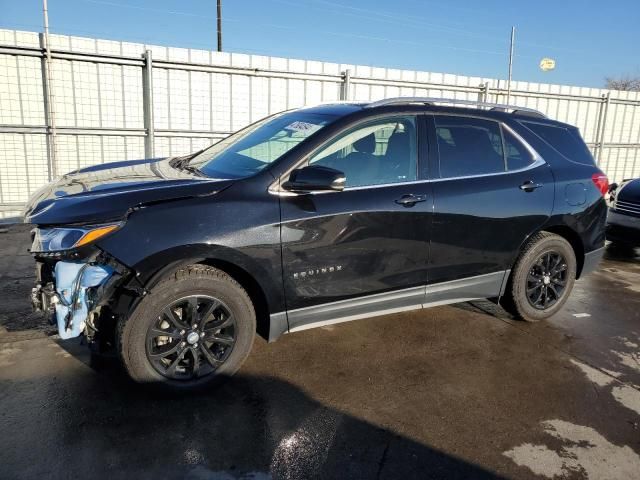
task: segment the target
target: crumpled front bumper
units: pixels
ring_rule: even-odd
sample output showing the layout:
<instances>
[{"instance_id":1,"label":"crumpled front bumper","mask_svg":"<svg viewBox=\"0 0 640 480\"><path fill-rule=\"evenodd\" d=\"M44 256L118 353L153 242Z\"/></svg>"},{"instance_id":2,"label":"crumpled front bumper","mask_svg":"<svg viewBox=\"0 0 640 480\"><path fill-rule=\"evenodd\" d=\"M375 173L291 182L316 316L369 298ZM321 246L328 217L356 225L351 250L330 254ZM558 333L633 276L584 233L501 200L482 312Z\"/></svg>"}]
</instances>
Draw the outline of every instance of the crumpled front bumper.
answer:
<instances>
[{"instance_id":1,"label":"crumpled front bumper","mask_svg":"<svg viewBox=\"0 0 640 480\"><path fill-rule=\"evenodd\" d=\"M109 279L117 273L111 265L74 261L58 261L55 265L47 282L42 277L41 268L37 268L38 281L32 292L31 298L34 309L49 313L52 317L52 323L57 324L60 337L66 339L77 337L84 332L90 313L100 300L94 297L99 288L107 283Z\"/></svg>"}]
</instances>

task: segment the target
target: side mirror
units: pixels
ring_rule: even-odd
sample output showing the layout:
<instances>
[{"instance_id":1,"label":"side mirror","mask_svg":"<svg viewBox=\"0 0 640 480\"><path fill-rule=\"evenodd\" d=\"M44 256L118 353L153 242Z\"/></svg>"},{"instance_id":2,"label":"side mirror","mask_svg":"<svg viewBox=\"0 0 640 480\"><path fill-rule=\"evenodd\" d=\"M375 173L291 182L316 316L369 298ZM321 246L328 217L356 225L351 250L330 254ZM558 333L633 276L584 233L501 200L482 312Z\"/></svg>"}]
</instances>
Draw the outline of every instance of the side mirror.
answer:
<instances>
[{"instance_id":1,"label":"side mirror","mask_svg":"<svg viewBox=\"0 0 640 480\"><path fill-rule=\"evenodd\" d=\"M618 184L617 183L613 183L609 185L608 193L610 193L614 191L618 188Z\"/></svg>"},{"instance_id":2,"label":"side mirror","mask_svg":"<svg viewBox=\"0 0 640 480\"><path fill-rule=\"evenodd\" d=\"M345 173L328 167L311 165L300 169L293 170L289 176L289 180L282 184L283 189L294 192L327 191L343 191L346 180Z\"/></svg>"}]
</instances>

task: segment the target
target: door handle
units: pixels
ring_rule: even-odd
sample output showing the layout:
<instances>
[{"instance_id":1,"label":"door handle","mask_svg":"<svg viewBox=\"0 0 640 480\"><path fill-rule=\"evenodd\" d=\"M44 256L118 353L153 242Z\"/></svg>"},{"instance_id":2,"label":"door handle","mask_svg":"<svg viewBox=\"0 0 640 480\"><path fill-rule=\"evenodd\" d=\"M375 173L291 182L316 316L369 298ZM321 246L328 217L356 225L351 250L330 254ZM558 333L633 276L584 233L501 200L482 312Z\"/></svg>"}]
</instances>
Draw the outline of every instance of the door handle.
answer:
<instances>
[{"instance_id":1,"label":"door handle","mask_svg":"<svg viewBox=\"0 0 640 480\"><path fill-rule=\"evenodd\" d=\"M413 207L416 203L423 202L427 200L427 195L419 195L407 194L395 200L395 203L407 207Z\"/></svg>"},{"instance_id":2,"label":"door handle","mask_svg":"<svg viewBox=\"0 0 640 480\"><path fill-rule=\"evenodd\" d=\"M527 181L518 187L522 190L526 192L532 192L538 188L542 187L544 185L531 181Z\"/></svg>"}]
</instances>

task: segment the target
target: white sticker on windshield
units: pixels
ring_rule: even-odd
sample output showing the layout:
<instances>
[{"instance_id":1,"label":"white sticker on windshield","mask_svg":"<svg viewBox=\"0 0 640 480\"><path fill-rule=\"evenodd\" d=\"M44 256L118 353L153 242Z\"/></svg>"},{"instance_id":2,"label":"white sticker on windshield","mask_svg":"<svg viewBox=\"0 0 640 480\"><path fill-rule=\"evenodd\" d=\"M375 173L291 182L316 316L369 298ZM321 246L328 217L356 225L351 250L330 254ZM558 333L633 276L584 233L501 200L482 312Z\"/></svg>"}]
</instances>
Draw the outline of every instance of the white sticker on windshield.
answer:
<instances>
[{"instance_id":1,"label":"white sticker on windshield","mask_svg":"<svg viewBox=\"0 0 640 480\"><path fill-rule=\"evenodd\" d=\"M301 121L296 121L283 128L288 131L298 132L311 133L319 128L321 126Z\"/></svg>"}]
</instances>

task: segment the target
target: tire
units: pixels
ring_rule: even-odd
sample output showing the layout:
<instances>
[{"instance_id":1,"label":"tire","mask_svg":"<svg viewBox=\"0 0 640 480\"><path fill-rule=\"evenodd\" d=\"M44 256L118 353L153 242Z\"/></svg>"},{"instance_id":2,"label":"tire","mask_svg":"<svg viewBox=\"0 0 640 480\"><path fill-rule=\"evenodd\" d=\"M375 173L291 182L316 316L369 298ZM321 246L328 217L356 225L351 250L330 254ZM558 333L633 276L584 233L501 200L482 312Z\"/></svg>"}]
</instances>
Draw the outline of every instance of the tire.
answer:
<instances>
[{"instance_id":1,"label":"tire","mask_svg":"<svg viewBox=\"0 0 640 480\"><path fill-rule=\"evenodd\" d=\"M244 289L227 274L217 269L202 265L190 265L176 271L156 285L140 302L131 314L118 324L117 339L119 356L129 376L138 383L151 384L174 390L195 390L214 384L233 375L240 367L250 352L255 338L256 326L255 312L252 302Z\"/></svg>"},{"instance_id":2,"label":"tire","mask_svg":"<svg viewBox=\"0 0 640 480\"><path fill-rule=\"evenodd\" d=\"M561 236L547 232L539 232L531 237L525 245L512 270L501 304L508 312L518 319L530 322L536 322L550 317L559 311L567 300L575 282L577 267L575 253L571 245ZM554 267L556 259L561 258L561 262Z\"/></svg>"}]
</instances>

